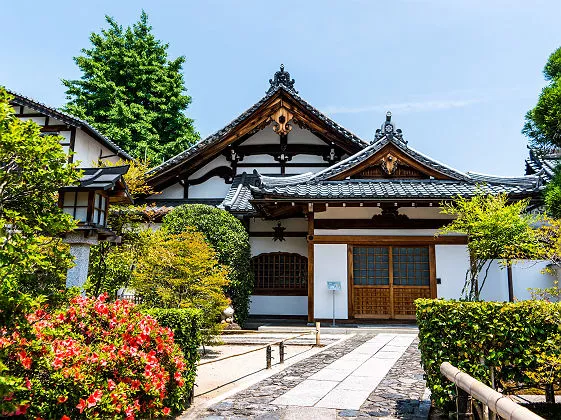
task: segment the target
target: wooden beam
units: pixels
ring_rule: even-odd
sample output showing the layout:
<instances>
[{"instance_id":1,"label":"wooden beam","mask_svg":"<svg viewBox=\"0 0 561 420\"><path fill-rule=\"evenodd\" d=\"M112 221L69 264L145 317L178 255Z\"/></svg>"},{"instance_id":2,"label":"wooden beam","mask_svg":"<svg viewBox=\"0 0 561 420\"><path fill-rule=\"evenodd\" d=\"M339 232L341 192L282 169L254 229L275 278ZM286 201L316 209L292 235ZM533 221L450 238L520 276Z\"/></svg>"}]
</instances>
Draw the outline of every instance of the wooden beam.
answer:
<instances>
[{"instance_id":1,"label":"wooden beam","mask_svg":"<svg viewBox=\"0 0 561 420\"><path fill-rule=\"evenodd\" d=\"M451 220L445 219L421 219L393 220L389 217L388 220L379 221L381 220L363 219L319 219L315 221L315 229L371 229L390 228L413 229L438 229L451 222Z\"/></svg>"},{"instance_id":2,"label":"wooden beam","mask_svg":"<svg viewBox=\"0 0 561 420\"><path fill-rule=\"evenodd\" d=\"M390 236L382 235L378 236L350 235L314 235L313 240L314 243L345 244L378 245L425 245L436 244L459 245L463 245L467 244L467 236L440 236L436 237L432 236Z\"/></svg>"},{"instance_id":3,"label":"wooden beam","mask_svg":"<svg viewBox=\"0 0 561 420\"><path fill-rule=\"evenodd\" d=\"M76 127L71 127L70 132L70 140L69 149L72 153L73 152L75 151L76 131ZM72 163L74 159L74 155L72 154L69 158L69 163Z\"/></svg>"},{"instance_id":4,"label":"wooden beam","mask_svg":"<svg viewBox=\"0 0 561 420\"><path fill-rule=\"evenodd\" d=\"M314 235L314 217L313 206L312 210L307 212L308 224L308 322L314 322L314 241L313 243Z\"/></svg>"}]
</instances>

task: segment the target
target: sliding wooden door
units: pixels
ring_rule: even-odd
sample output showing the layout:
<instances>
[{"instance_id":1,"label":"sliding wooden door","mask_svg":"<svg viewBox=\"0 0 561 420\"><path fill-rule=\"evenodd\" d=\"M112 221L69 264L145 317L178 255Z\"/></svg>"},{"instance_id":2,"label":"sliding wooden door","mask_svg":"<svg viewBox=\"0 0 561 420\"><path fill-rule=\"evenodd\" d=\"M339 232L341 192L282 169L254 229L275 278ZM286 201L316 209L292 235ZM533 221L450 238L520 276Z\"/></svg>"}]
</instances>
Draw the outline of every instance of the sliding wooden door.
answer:
<instances>
[{"instance_id":1,"label":"sliding wooden door","mask_svg":"<svg viewBox=\"0 0 561 420\"><path fill-rule=\"evenodd\" d=\"M415 313L414 299L425 298L436 297L434 245L422 246L375 246L349 245L349 316L356 318L389 319L415 319Z\"/></svg>"}]
</instances>

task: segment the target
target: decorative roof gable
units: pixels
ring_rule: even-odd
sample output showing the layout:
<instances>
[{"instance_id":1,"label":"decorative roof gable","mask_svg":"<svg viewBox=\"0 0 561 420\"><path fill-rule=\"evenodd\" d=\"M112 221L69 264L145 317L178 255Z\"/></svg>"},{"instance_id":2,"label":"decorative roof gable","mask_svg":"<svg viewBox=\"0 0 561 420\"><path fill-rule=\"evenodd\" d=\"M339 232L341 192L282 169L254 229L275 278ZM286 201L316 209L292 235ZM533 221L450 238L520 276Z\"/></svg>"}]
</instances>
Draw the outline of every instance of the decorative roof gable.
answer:
<instances>
[{"instance_id":1,"label":"decorative roof gable","mask_svg":"<svg viewBox=\"0 0 561 420\"><path fill-rule=\"evenodd\" d=\"M269 81L270 87L263 98L219 131L202 140L183 152L154 168L150 172L151 178L149 182L153 185L162 185L169 179L176 178L178 174L187 169L192 171L201 166L223 151L234 142L240 142L272 123L274 131L280 135L285 135L290 131L293 124L309 130L328 144L332 143L342 149L349 154L353 154L365 147L367 143L323 114L299 96L294 87L294 80L281 64L280 70L276 72L274 78Z\"/></svg>"},{"instance_id":2,"label":"decorative roof gable","mask_svg":"<svg viewBox=\"0 0 561 420\"><path fill-rule=\"evenodd\" d=\"M355 179L374 179L379 178L412 179L466 180L470 178L465 174L445 165L410 148L404 139L402 131L396 128L395 124L391 119L391 113L387 112L385 121L380 129L376 130L374 141L364 149L344 160L316 174L310 181L341 180L348 178Z\"/></svg>"}]
</instances>

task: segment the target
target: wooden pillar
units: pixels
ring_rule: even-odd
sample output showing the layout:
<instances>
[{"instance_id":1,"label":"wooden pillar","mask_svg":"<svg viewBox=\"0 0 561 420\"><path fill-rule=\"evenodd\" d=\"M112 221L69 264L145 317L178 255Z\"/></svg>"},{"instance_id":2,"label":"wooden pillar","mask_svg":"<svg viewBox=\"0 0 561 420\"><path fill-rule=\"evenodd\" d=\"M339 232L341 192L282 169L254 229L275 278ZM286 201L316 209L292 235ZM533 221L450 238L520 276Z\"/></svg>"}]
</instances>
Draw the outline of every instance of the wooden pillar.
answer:
<instances>
[{"instance_id":1,"label":"wooden pillar","mask_svg":"<svg viewBox=\"0 0 561 420\"><path fill-rule=\"evenodd\" d=\"M310 202L307 215L308 221L308 234L307 238L308 246L308 322L314 322L314 246L313 242L314 234L314 220L313 203Z\"/></svg>"},{"instance_id":2,"label":"wooden pillar","mask_svg":"<svg viewBox=\"0 0 561 420\"><path fill-rule=\"evenodd\" d=\"M513 282L512 269L512 263L509 259L507 262L507 270L508 286L509 302L514 302Z\"/></svg>"}]
</instances>

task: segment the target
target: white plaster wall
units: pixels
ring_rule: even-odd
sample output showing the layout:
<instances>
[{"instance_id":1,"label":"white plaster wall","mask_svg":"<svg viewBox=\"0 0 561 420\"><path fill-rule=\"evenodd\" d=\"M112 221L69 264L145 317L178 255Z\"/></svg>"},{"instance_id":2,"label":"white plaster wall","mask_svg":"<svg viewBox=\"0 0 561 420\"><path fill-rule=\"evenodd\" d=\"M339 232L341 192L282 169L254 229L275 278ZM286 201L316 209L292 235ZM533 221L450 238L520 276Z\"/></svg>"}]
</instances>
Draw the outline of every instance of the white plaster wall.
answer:
<instances>
[{"instance_id":1,"label":"white plaster wall","mask_svg":"<svg viewBox=\"0 0 561 420\"><path fill-rule=\"evenodd\" d=\"M464 286L466 273L469 268L470 260L467 245L435 245L436 272L436 277L441 279L441 284L437 284L437 298L456 299L461 298L461 292Z\"/></svg>"},{"instance_id":2,"label":"white plaster wall","mask_svg":"<svg viewBox=\"0 0 561 420\"><path fill-rule=\"evenodd\" d=\"M87 134L80 129L76 129L76 134L74 152L75 150L74 158L74 162L80 162L79 167L91 167L96 165L100 156L100 151L103 156L113 155L114 153ZM102 159L105 161L115 162L120 159L116 156L111 156L113 157Z\"/></svg>"},{"instance_id":3,"label":"white plaster wall","mask_svg":"<svg viewBox=\"0 0 561 420\"><path fill-rule=\"evenodd\" d=\"M347 244L314 244L314 318L330 319L333 315L333 301L332 292L327 289L327 281L337 281L341 282L342 289L335 292L335 317L338 319L348 319L348 300L347 295L348 291L347 260Z\"/></svg>"},{"instance_id":4,"label":"white plaster wall","mask_svg":"<svg viewBox=\"0 0 561 420\"><path fill-rule=\"evenodd\" d=\"M69 131L60 131L59 134L60 136L64 137L65 140L62 142L67 143L69 143L70 142L71 132Z\"/></svg>"},{"instance_id":5,"label":"white plaster wall","mask_svg":"<svg viewBox=\"0 0 561 420\"><path fill-rule=\"evenodd\" d=\"M322 156L305 154L299 154L295 156L288 162L292 164L298 163L301 164L318 163L326 165L324 166L329 166L328 162L325 161Z\"/></svg>"},{"instance_id":6,"label":"white plaster wall","mask_svg":"<svg viewBox=\"0 0 561 420\"><path fill-rule=\"evenodd\" d=\"M369 219L376 215L381 214L381 209L377 207L329 207L323 212L314 213L314 218L319 219Z\"/></svg>"},{"instance_id":7,"label":"white plaster wall","mask_svg":"<svg viewBox=\"0 0 561 420\"><path fill-rule=\"evenodd\" d=\"M401 207L398 211L399 213L407 216L412 219L446 219L450 220L454 219L450 215L442 214L439 207Z\"/></svg>"},{"instance_id":8,"label":"white plaster wall","mask_svg":"<svg viewBox=\"0 0 561 420\"><path fill-rule=\"evenodd\" d=\"M250 307L249 311L251 315L307 315L307 296L271 296L253 295L250 299Z\"/></svg>"},{"instance_id":9,"label":"white plaster wall","mask_svg":"<svg viewBox=\"0 0 561 420\"><path fill-rule=\"evenodd\" d=\"M253 135L242 143L245 147L246 145L267 144L280 144L280 139L279 135L274 132L272 127L273 127L272 122L263 129Z\"/></svg>"},{"instance_id":10,"label":"white plaster wall","mask_svg":"<svg viewBox=\"0 0 561 420\"><path fill-rule=\"evenodd\" d=\"M190 185L188 191L188 199L197 198L225 198L232 184L226 184L225 179L215 176L200 184L196 185Z\"/></svg>"},{"instance_id":11,"label":"white plaster wall","mask_svg":"<svg viewBox=\"0 0 561 420\"><path fill-rule=\"evenodd\" d=\"M180 183L176 183L162 190L160 194L151 195L149 198L162 199L180 199L184 198L184 188Z\"/></svg>"},{"instance_id":12,"label":"white plaster wall","mask_svg":"<svg viewBox=\"0 0 561 420\"><path fill-rule=\"evenodd\" d=\"M250 237L251 256L256 256L263 253L278 252L283 252L296 253L307 257L308 255L307 241L305 237L291 237L285 238L285 241L273 241L272 237Z\"/></svg>"},{"instance_id":13,"label":"white plaster wall","mask_svg":"<svg viewBox=\"0 0 561 420\"><path fill-rule=\"evenodd\" d=\"M221 166L230 166L230 164L224 156L220 155L189 176L188 179L197 179L201 177L207 173L211 170Z\"/></svg>"},{"instance_id":14,"label":"white plaster wall","mask_svg":"<svg viewBox=\"0 0 561 420\"><path fill-rule=\"evenodd\" d=\"M245 156L241 162L239 163L248 164L254 164L257 166L261 164L279 164L279 162L274 159L271 155L266 154L263 154L259 155L255 155ZM243 169L246 171L245 166Z\"/></svg>"},{"instance_id":15,"label":"white plaster wall","mask_svg":"<svg viewBox=\"0 0 561 420\"><path fill-rule=\"evenodd\" d=\"M255 166L239 168L238 172L242 170L248 174L252 174L255 169L259 174L264 175L280 175L281 173L280 166L274 167L270 167L258 166L258 164L255 164Z\"/></svg>"},{"instance_id":16,"label":"white plaster wall","mask_svg":"<svg viewBox=\"0 0 561 420\"><path fill-rule=\"evenodd\" d=\"M303 129L294 124L290 124L292 125L292 129L289 133L287 137L287 144L312 144L325 145L326 143L318 137L313 134L309 130Z\"/></svg>"},{"instance_id":17,"label":"white plaster wall","mask_svg":"<svg viewBox=\"0 0 561 420\"><path fill-rule=\"evenodd\" d=\"M328 165L324 166L326 167L304 167L306 166L298 167L286 167L285 170L285 174L289 175L302 174L310 172L314 173L324 169L328 167Z\"/></svg>"},{"instance_id":18,"label":"white plaster wall","mask_svg":"<svg viewBox=\"0 0 561 420\"><path fill-rule=\"evenodd\" d=\"M286 232L307 232L307 220L303 218L291 218L289 219L283 219L281 222L282 226L286 228ZM268 231L273 232L273 228L278 225L278 221L274 220L256 219L258 218L250 220L249 228L250 232L259 232Z\"/></svg>"},{"instance_id":19,"label":"white plaster wall","mask_svg":"<svg viewBox=\"0 0 561 420\"><path fill-rule=\"evenodd\" d=\"M512 268L514 296L516 300L526 300L532 298L527 288L541 288L552 287L554 278L550 274L545 274L541 271L547 266L548 261L540 261L522 260L514 263ZM507 271L505 267L495 260L491 264L486 281L481 292L481 298L485 300L508 301L508 290ZM483 278L483 273L479 277L481 282Z\"/></svg>"},{"instance_id":20,"label":"white plaster wall","mask_svg":"<svg viewBox=\"0 0 561 420\"><path fill-rule=\"evenodd\" d=\"M41 126L44 126L45 124L46 117L19 117L19 119L25 122L28 121L32 121Z\"/></svg>"}]
</instances>

